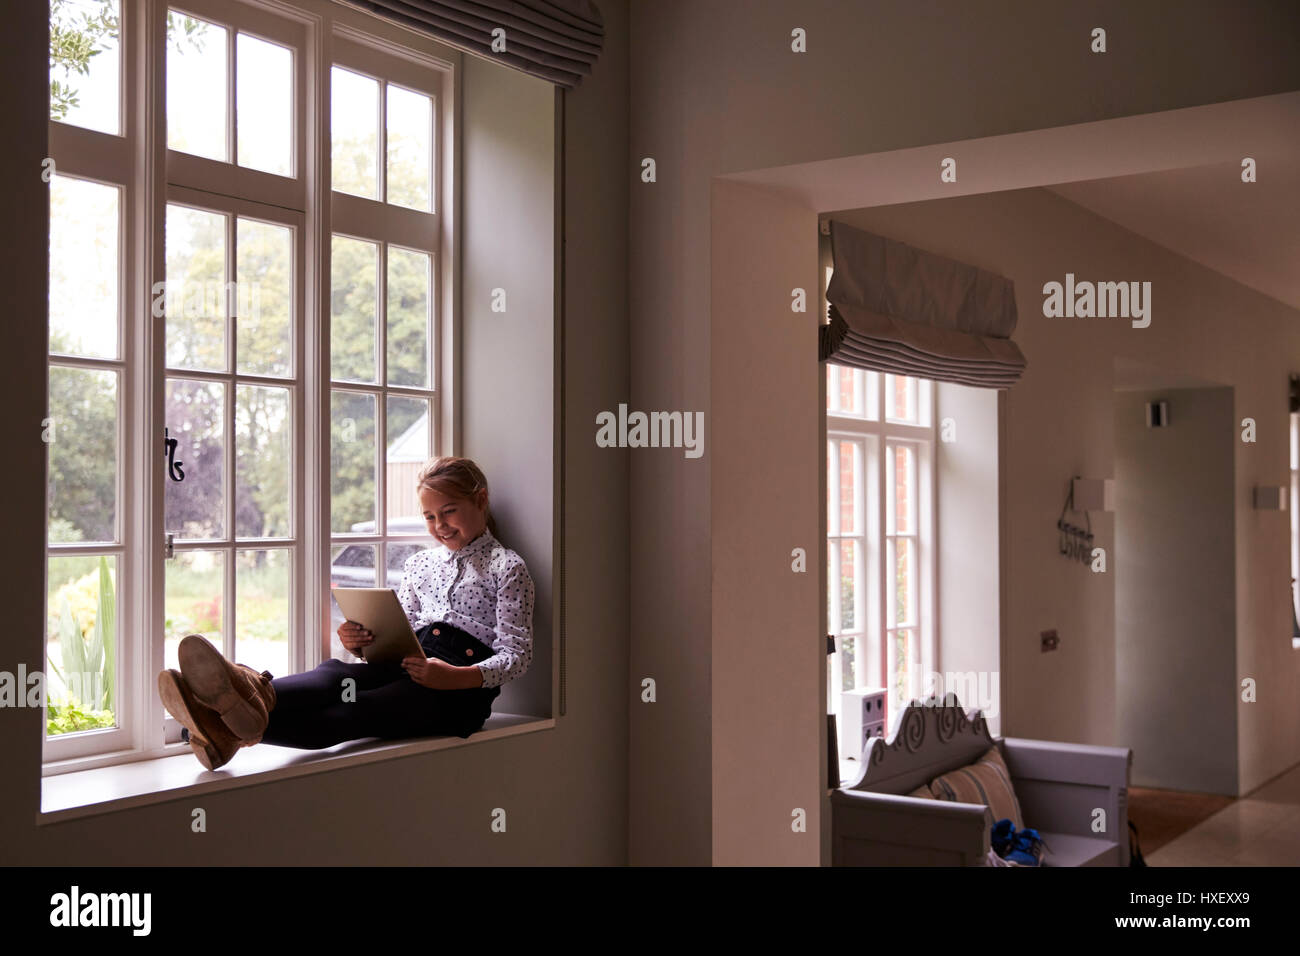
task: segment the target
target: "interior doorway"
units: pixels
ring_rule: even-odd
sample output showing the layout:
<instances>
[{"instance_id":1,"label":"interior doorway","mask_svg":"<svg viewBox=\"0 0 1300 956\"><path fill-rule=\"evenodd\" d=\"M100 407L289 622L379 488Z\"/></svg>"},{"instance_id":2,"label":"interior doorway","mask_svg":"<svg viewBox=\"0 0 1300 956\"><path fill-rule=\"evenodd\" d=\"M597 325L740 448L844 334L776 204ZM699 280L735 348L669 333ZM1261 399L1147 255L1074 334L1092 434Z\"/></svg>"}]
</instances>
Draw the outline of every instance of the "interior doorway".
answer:
<instances>
[{"instance_id":1,"label":"interior doorway","mask_svg":"<svg viewBox=\"0 0 1300 956\"><path fill-rule=\"evenodd\" d=\"M1131 785L1220 794L1237 793L1236 649L1233 389L1118 362L1114 399L1116 504L1113 567L1115 582L1117 742L1134 749Z\"/></svg>"}]
</instances>

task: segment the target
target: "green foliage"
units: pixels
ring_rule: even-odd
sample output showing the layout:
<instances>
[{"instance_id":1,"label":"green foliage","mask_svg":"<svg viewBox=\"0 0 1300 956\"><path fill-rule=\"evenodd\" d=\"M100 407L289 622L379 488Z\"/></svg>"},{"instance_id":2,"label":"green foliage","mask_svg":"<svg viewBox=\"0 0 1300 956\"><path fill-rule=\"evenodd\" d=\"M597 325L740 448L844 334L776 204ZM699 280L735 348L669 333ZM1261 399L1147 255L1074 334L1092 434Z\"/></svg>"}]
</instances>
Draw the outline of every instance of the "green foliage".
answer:
<instances>
[{"instance_id":1,"label":"green foliage","mask_svg":"<svg viewBox=\"0 0 1300 956\"><path fill-rule=\"evenodd\" d=\"M47 711L47 735L52 736L67 733L113 727L117 721L112 711L100 711L88 710L74 699L63 703L50 702Z\"/></svg>"},{"instance_id":2,"label":"green foliage","mask_svg":"<svg viewBox=\"0 0 1300 956\"><path fill-rule=\"evenodd\" d=\"M115 594L106 556L99 557L96 617L89 641L82 637L82 629L65 597L57 621L62 668L51 659L50 664L67 691L66 700L50 703L48 733L65 733L69 725L89 720L100 721L89 726L113 726L113 705L115 678ZM71 729L88 729L82 725Z\"/></svg>"},{"instance_id":3,"label":"green foliage","mask_svg":"<svg viewBox=\"0 0 1300 956\"><path fill-rule=\"evenodd\" d=\"M78 78L88 77L92 58L119 45L120 21L117 4L111 0L91 0L92 13L78 8L66 0L50 0L50 118L64 121L70 109L80 106L78 95ZM208 24L168 12L167 31L169 45L181 49L188 45L196 50L201 50Z\"/></svg>"},{"instance_id":4,"label":"green foliage","mask_svg":"<svg viewBox=\"0 0 1300 956\"><path fill-rule=\"evenodd\" d=\"M102 710L113 710L116 667L116 604L112 581L109 575L107 559L101 555L99 569L99 584L98 607L91 646L99 647L102 657Z\"/></svg>"},{"instance_id":5,"label":"green foliage","mask_svg":"<svg viewBox=\"0 0 1300 956\"><path fill-rule=\"evenodd\" d=\"M48 534L51 541L112 540L114 536L114 494L117 426L116 394L113 375L76 368L54 366L49 371L49 410L55 421L55 440L48 445L51 526Z\"/></svg>"},{"instance_id":6,"label":"green foliage","mask_svg":"<svg viewBox=\"0 0 1300 956\"><path fill-rule=\"evenodd\" d=\"M57 70L63 73L62 81L52 75L50 85L50 117L57 120L63 120L70 109L79 105L76 87L72 79L74 75L88 76L91 58L116 44L119 33L119 22L114 6L105 0L100 11L94 14L83 12L78 19L66 0L50 0L50 44L49 61L52 74Z\"/></svg>"}]
</instances>

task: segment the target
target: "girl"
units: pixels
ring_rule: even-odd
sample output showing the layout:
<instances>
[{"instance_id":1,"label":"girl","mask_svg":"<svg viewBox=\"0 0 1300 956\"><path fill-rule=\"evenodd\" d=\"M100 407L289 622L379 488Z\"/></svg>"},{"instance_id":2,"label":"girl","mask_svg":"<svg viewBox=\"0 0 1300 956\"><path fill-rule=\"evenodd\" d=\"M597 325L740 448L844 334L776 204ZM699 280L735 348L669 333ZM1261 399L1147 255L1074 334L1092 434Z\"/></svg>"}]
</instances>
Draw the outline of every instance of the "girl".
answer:
<instances>
[{"instance_id":1,"label":"girl","mask_svg":"<svg viewBox=\"0 0 1300 956\"><path fill-rule=\"evenodd\" d=\"M327 660L310 672L278 678L226 660L206 638L190 634L178 648L180 668L159 673L159 689L165 708L188 729L191 748L204 766L213 770L229 761L238 749L259 742L314 750L362 737L393 738L442 735L468 736L482 727L503 684L524 674L531 663L534 585L521 557L497 541L485 477L474 461L446 456L429 461L419 473L417 493L429 531L439 546L413 554L405 563L398 597L426 654L387 665ZM356 622L346 621L337 630L343 646L358 657L374 636Z\"/></svg>"}]
</instances>

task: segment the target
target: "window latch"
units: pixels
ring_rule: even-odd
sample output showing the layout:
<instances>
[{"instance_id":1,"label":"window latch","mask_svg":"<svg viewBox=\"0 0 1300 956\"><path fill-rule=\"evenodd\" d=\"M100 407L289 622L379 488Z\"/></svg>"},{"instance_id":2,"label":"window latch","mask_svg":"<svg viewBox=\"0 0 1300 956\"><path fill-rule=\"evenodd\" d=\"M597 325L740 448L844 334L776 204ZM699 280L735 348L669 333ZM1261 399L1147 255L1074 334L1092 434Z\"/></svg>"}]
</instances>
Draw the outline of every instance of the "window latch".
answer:
<instances>
[{"instance_id":1,"label":"window latch","mask_svg":"<svg viewBox=\"0 0 1300 956\"><path fill-rule=\"evenodd\" d=\"M165 535L164 558L169 559L174 558L175 554L174 545L174 533L170 532L166 532Z\"/></svg>"},{"instance_id":2,"label":"window latch","mask_svg":"<svg viewBox=\"0 0 1300 956\"><path fill-rule=\"evenodd\" d=\"M172 481L179 482L184 480L183 461L176 460L175 456L179 441L169 437L169 430L165 428L165 440L164 444L168 465L168 473Z\"/></svg>"}]
</instances>

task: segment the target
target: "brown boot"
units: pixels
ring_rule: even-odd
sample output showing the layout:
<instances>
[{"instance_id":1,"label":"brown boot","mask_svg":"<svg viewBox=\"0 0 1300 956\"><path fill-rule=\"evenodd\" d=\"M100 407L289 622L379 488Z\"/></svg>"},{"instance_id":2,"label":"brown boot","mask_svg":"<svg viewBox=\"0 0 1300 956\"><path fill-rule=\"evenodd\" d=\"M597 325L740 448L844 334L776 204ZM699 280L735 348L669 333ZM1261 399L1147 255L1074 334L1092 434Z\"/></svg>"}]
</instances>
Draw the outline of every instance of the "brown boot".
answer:
<instances>
[{"instance_id":1,"label":"brown boot","mask_svg":"<svg viewBox=\"0 0 1300 956\"><path fill-rule=\"evenodd\" d=\"M235 663L235 667L244 671L259 693L268 714L274 709L276 702L276 692L272 682L272 674L268 671L257 672L247 665ZM249 746L260 741L260 735L256 739L243 741L242 746Z\"/></svg>"},{"instance_id":2,"label":"brown boot","mask_svg":"<svg viewBox=\"0 0 1300 956\"><path fill-rule=\"evenodd\" d=\"M217 712L231 732L242 741L253 742L259 741L268 723L268 701L274 707L274 690L265 676L227 661L211 642L200 635L192 634L182 640L177 648L181 673L197 701Z\"/></svg>"},{"instance_id":3,"label":"brown boot","mask_svg":"<svg viewBox=\"0 0 1300 956\"><path fill-rule=\"evenodd\" d=\"M168 669L158 673L159 693L166 710L188 730L191 749L206 769L214 770L227 763L244 743L231 732L217 713L206 707L196 699L179 671Z\"/></svg>"}]
</instances>

